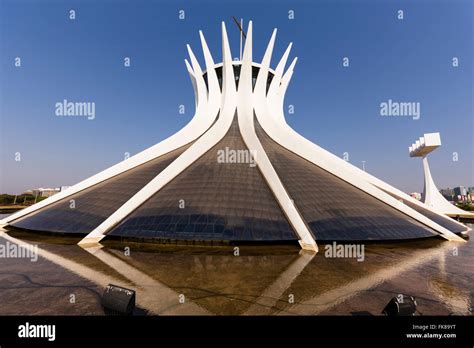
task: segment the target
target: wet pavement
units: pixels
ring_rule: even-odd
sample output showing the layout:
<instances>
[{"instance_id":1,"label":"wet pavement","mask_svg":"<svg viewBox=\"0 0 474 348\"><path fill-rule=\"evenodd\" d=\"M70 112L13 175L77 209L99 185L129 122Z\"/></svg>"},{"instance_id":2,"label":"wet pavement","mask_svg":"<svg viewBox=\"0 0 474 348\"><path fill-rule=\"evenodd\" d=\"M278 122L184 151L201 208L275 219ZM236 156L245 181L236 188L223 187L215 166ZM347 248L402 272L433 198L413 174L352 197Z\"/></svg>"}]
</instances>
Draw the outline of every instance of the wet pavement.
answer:
<instances>
[{"instance_id":1,"label":"wet pavement","mask_svg":"<svg viewBox=\"0 0 474 348\"><path fill-rule=\"evenodd\" d=\"M365 244L364 260L360 262L355 258L329 258L325 256L325 246L321 244L319 254L303 252L296 246L239 246L237 256L235 246L212 246L142 245L135 243L121 243L104 240L101 247L84 249L76 245L79 239L0 230L0 244L37 245L39 257L35 263L29 258L0 258L0 315L104 315L99 299L108 283L137 290L137 315L378 315L391 298L401 293L416 296L419 313L423 315L469 315L474 301L474 244L471 239L467 243L449 242L439 239L386 244Z\"/></svg>"}]
</instances>

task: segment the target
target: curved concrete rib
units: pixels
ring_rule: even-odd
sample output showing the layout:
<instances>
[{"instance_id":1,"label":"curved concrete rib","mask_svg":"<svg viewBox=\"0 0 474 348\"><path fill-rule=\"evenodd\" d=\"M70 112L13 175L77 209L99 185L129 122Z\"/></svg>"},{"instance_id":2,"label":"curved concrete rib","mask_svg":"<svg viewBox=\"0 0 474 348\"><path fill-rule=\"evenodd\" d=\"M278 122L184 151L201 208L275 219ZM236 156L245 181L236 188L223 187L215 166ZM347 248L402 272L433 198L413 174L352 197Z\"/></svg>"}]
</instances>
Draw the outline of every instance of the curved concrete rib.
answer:
<instances>
[{"instance_id":1,"label":"curved concrete rib","mask_svg":"<svg viewBox=\"0 0 474 348\"><path fill-rule=\"evenodd\" d=\"M317 245L310 231L294 205L279 178L255 133L254 122L253 104L259 99L258 97L254 99L252 89L252 22L249 23L242 62L239 84L237 111L240 131L243 139L246 145L253 155L258 167L291 225L298 236L300 245L304 249L317 251ZM266 76L261 78L262 68L268 75L268 69L264 68L262 63L256 85L255 93L265 93L266 83ZM266 55L267 66L270 59L276 32L274 30Z\"/></svg>"},{"instance_id":2,"label":"curved concrete rib","mask_svg":"<svg viewBox=\"0 0 474 348\"><path fill-rule=\"evenodd\" d=\"M235 86L231 54L224 23L222 23L223 51L224 70L223 72L224 84L223 105L220 115L216 123L183 153L159 174L138 192L83 239L78 243L84 245L92 243L97 243L104 238L107 233L115 226L147 200L208 151L223 138L231 126L235 112L236 98L237 94ZM220 94L210 89L209 94L210 104L218 108L219 102L221 98ZM208 66L208 72L213 67ZM208 59L207 63L212 63ZM217 113L217 109L212 111Z\"/></svg>"},{"instance_id":3,"label":"curved concrete rib","mask_svg":"<svg viewBox=\"0 0 474 348\"><path fill-rule=\"evenodd\" d=\"M197 110L199 97L197 87L197 81L194 73L187 59L185 59L185 64L192 83L194 93L195 97L195 107Z\"/></svg>"},{"instance_id":4,"label":"curved concrete rib","mask_svg":"<svg viewBox=\"0 0 474 348\"><path fill-rule=\"evenodd\" d=\"M293 130L285 121L283 110L283 101L285 92L290 80L296 60L295 59L283 77L280 80L276 74L272 81L267 98L266 102L257 99L255 106L257 118L262 127L271 138L290 151L305 159L376 198L433 229L446 239L465 242L465 240L413 209L396 199L392 196L375 186L365 178L349 168L354 166L341 159L311 142ZM282 67L286 62L287 56L286 52L276 70L276 73L282 71ZM273 83L280 88L272 87Z\"/></svg>"},{"instance_id":5,"label":"curved concrete rib","mask_svg":"<svg viewBox=\"0 0 474 348\"><path fill-rule=\"evenodd\" d=\"M183 128L168 138L153 146L84 180L73 186L29 207L23 209L7 217L0 221L0 225L4 225L27 215L47 206L115 176L190 143L206 132L216 119L218 111L215 105L215 101L208 102L207 91L200 66L192 51L188 45L188 50L193 67L192 71L187 61L185 61L192 82L196 97L196 111L191 121ZM214 77L210 74L211 87L218 82L214 71ZM209 50L203 46L205 52L206 62L209 58ZM214 89L213 93L217 93Z\"/></svg>"}]
</instances>

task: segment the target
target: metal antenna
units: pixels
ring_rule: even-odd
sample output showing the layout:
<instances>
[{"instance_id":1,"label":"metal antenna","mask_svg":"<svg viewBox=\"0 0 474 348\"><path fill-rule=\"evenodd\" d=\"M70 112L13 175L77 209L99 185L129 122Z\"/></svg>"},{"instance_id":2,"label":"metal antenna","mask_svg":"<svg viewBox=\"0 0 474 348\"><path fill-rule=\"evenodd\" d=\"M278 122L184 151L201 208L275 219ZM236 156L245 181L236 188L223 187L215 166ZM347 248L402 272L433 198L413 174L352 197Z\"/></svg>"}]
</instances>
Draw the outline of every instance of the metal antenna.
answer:
<instances>
[{"instance_id":1,"label":"metal antenna","mask_svg":"<svg viewBox=\"0 0 474 348\"><path fill-rule=\"evenodd\" d=\"M232 16L233 19L235 23L239 29L240 33L240 60L242 60L242 44L243 40L242 37L245 38L246 38L245 32L243 30L243 19L240 20L240 24L239 21L234 17L236 16Z\"/></svg>"},{"instance_id":2,"label":"metal antenna","mask_svg":"<svg viewBox=\"0 0 474 348\"><path fill-rule=\"evenodd\" d=\"M241 17L240 22L241 33L240 38L240 60L242 60L242 54L243 38L243 34L242 36L243 30L243 20Z\"/></svg>"}]
</instances>

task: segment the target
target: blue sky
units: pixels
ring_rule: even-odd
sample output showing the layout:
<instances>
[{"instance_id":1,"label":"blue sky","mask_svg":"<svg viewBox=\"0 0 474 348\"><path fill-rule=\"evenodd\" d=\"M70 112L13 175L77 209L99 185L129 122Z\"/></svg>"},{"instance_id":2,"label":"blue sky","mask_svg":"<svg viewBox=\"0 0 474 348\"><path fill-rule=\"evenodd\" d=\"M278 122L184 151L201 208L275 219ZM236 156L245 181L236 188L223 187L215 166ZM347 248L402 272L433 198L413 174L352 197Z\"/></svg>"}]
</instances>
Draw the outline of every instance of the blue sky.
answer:
<instances>
[{"instance_id":1,"label":"blue sky","mask_svg":"<svg viewBox=\"0 0 474 348\"><path fill-rule=\"evenodd\" d=\"M197 30L203 30L216 62L221 60L220 21L226 21L234 56L238 55L239 35L231 16L254 21L254 61L261 59L272 30L276 26L278 31L272 66L276 64L290 41L294 43L291 57L299 57L285 103L294 105L295 113L287 116L288 123L304 136L339 156L348 151L350 162L360 167L365 160L366 170L407 192L422 191L423 183L421 159L409 158L407 147L424 133L439 131L444 145L430 156L431 169L438 187L473 186L473 6L471 1L304 1L140 1L25 1L0 0L1 114L0 192L18 193L31 188L71 185L123 159L125 151L134 154L160 141L183 127L192 117L194 110L194 94L184 63L187 42L191 45L204 67ZM55 103L63 100L96 102L95 120L55 116ZM407 117L380 117L380 103L389 100L421 103L421 117L418 121ZM131 57L131 68L123 68L123 57ZM350 57L350 68L342 67L342 57ZM76 10L76 19L72 21L68 18L70 9ZM459 57L459 67L452 68L452 57ZM185 10L185 21L178 18L179 9ZM21 57L22 67L15 67L15 57ZM180 103L187 107L183 116L178 111ZM404 10L404 20L398 20L396 12ZM288 10L294 10L295 19L288 19ZM21 161L15 161L16 152L21 153ZM459 160L453 162L453 152L457 152Z\"/></svg>"}]
</instances>

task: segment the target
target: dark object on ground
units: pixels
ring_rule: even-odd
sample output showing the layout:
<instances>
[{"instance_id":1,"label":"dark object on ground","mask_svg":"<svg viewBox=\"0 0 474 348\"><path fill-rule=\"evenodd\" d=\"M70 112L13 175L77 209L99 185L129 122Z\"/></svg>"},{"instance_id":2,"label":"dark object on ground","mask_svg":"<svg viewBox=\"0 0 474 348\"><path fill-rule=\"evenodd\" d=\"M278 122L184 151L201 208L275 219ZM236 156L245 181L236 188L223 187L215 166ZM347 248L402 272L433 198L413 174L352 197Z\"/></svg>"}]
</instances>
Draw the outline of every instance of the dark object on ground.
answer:
<instances>
[{"instance_id":1,"label":"dark object on ground","mask_svg":"<svg viewBox=\"0 0 474 348\"><path fill-rule=\"evenodd\" d=\"M104 294L103 294L101 303L104 309L104 312L109 315L132 315L135 308L135 291L111 284L106 287Z\"/></svg>"},{"instance_id":2,"label":"dark object on ground","mask_svg":"<svg viewBox=\"0 0 474 348\"><path fill-rule=\"evenodd\" d=\"M400 294L396 297L393 297L384 309L383 308L382 314L389 316L412 316L415 314L417 307L416 299L412 296Z\"/></svg>"}]
</instances>

